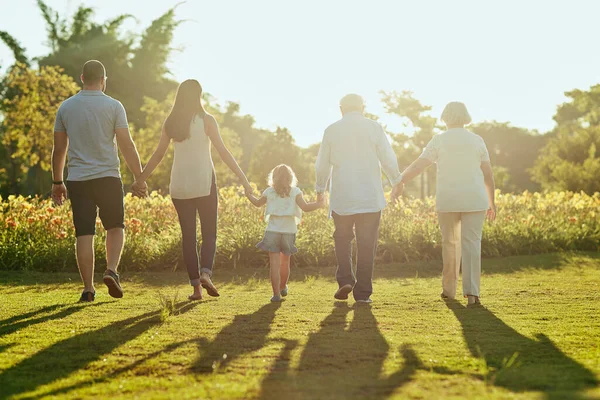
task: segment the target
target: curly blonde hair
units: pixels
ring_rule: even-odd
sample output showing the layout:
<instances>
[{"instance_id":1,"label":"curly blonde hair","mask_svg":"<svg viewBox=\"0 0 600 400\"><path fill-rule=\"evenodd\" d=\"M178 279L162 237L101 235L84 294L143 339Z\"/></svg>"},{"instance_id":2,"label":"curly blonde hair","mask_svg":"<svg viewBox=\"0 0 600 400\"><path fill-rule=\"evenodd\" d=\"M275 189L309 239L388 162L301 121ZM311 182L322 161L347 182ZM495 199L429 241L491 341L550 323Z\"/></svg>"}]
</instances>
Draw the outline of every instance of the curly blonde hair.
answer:
<instances>
[{"instance_id":1,"label":"curly blonde hair","mask_svg":"<svg viewBox=\"0 0 600 400\"><path fill-rule=\"evenodd\" d=\"M269 174L268 179L269 186L273 187L278 195L281 197L288 197L290 194L291 188L297 186L297 179L295 174L291 167L284 164L280 164L273 169Z\"/></svg>"}]
</instances>

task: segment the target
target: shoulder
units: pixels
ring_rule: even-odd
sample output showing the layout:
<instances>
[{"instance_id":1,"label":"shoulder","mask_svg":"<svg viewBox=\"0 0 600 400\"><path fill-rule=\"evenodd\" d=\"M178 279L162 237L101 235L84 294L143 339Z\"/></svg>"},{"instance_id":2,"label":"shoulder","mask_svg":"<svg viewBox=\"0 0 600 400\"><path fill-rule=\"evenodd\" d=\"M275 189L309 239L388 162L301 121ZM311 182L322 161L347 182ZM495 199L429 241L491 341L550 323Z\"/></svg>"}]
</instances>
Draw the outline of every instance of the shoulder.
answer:
<instances>
[{"instance_id":1,"label":"shoulder","mask_svg":"<svg viewBox=\"0 0 600 400\"><path fill-rule=\"evenodd\" d=\"M275 191L272 187L269 187L263 191L262 196L268 198L272 196Z\"/></svg>"},{"instance_id":2,"label":"shoulder","mask_svg":"<svg viewBox=\"0 0 600 400\"><path fill-rule=\"evenodd\" d=\"M63 101L60 105L58 109L58 112L60 112L67 108L68 108L77 101L79 94L76 94L72 96Z\"/></svg>"},{"instance_id":3,"label":"shoulder","mask_svg":"<svg viewBox=\"0 0 600 400\"><path fill-rule=\"evenodd\" d=\"M290 197L294 198L295 199L298 195L302 195L302 190L299 188L295 186L294 185L291 189L290 193Z\"/></svg>"}]
</instances>

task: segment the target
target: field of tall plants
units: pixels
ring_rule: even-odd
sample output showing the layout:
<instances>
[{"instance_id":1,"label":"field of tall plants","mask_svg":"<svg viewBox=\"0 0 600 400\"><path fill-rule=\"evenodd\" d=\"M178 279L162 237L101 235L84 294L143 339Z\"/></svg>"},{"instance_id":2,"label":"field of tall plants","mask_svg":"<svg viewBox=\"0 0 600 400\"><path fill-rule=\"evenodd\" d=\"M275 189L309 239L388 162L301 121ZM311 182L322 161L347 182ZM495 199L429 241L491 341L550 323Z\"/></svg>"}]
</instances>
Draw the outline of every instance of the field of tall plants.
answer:
<instances>
[{"instance_id":1,"label":"field of tall plants","mask_svg":"<svg viewBox=\"0 0 600 400\"><path fill-rule=\"evenodd\" d=\"M485 225L483 239L483 257L493 257L575 250L600 251L600 194L590 195L569 192L525 193L519 195L498 193L498 219ZM75 269L74 244L74 231L69 203L59 208L47 199L10 196L0 200L0 270L22 270L59 271ZM129 196L125 198L127 239L122 260L122 270L182 268L180 235L176 213L169 197L154 193L145 200ZM437 223L434 200L405 199L394 206L389 206L384 212L380 234L378 256L379 262L403 262L441 258L441 239ZM235 186L220 189L217 264L221 266L243 267L267 264L267 256L254 247L264 232L263 210L254 208ZM294 258L295 265L335 265L332 236L333 224L324 210L305 214L298 233L297 246L300 251ZM102 265L104 232L98 219L96 247L98 264Z\"/></svg>"}]
</instances>

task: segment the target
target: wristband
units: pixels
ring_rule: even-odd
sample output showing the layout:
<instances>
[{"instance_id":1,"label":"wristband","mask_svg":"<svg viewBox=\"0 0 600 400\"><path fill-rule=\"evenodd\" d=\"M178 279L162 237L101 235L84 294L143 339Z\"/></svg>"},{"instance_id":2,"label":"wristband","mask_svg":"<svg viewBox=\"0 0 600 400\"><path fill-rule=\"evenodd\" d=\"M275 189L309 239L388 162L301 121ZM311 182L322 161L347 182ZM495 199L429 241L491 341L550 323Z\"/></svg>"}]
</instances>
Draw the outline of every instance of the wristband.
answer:
<instances>
[{"instance_id":1,"label":"wristband","mask_svg":"<svg viewBox=\"0 0 600 400\"><path fill-rule=\"evenodd\" d=\"M52 181L53 185L61 185L65 182L61 181L53 181L53 183Z\"/></svg>"}]
</instances>

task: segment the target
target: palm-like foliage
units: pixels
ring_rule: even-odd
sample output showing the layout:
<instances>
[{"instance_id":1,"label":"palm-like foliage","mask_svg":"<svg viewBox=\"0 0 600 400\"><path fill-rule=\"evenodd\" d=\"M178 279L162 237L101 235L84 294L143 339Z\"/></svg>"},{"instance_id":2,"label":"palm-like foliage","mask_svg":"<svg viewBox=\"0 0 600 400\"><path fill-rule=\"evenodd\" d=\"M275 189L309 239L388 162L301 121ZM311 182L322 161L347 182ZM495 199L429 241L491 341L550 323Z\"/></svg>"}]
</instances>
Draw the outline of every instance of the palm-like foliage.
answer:
<instances>
[{"instance_id":1,"label":"palm-like foliage","mask_svg":"<svg viewBox=\"0 0 600 400\"><path fill-rule=\"evenodd\" d=\"M48 41L51 50L50 54L39 59L39 65L59 65L70 76L78 82L82 66L87 60L97 59L105 64L109 78L107 93L122 101L129 113L130 120L138 126L143 126L145 122L141 110L145 96L162 101L176 85L166 77L168 72L167 63L170 54L174 30L180 22L175 17L175 8L170 9L156 20L140 35L122 35L122 26L129 19L134 17L128 14L123 14L102 23L94 22L94 9L81 5L70 18L62 18L42 0L37 0L38 6L47 25Z\"/></svg>"}]
</instances>

